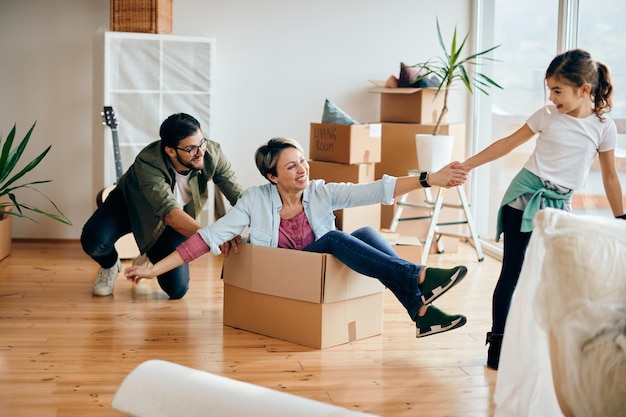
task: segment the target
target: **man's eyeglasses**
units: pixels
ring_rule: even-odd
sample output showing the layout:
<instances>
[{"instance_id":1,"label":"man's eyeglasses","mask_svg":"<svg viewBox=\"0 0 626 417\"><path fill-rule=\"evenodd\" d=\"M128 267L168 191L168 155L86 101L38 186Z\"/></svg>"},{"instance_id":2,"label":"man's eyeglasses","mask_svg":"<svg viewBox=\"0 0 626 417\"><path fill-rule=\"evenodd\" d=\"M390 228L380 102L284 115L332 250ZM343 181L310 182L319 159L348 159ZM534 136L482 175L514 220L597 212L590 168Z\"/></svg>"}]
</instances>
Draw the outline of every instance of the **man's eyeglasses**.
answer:
<instances>
[{"instance_id":1,"label":"man's eyeglasses","mask_svg":"<svg viewBox=\"0 0 626 417\"><path fill-rule=\"evenodd\" d=\"M185 148L175 148L178 150L184 151L188 153L192 158L198 156L202 150L203 153L207 148L207 144L208 142L206 138L204 138L199 146L189 146Z\"/></svg>"}]
</instances>

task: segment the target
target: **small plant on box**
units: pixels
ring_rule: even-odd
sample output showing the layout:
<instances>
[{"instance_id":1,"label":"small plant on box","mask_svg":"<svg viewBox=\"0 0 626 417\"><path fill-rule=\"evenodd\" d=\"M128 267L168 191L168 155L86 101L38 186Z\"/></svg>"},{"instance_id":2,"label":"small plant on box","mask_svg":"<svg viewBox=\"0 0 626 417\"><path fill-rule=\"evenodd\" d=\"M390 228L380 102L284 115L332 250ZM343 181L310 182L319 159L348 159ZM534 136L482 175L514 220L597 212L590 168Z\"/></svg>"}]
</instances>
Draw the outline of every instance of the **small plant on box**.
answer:
<instances>
[{"instance_id":1,"label":"small plant on box","mask_svg":"<svg viewBox=\"0 0 626 417\"><path fill-rule=\"evenodd\" d=\"M450 49L449 52L443 40L438 19L437 20L437 33L440 45L444 53L444 56L434 57L424 62L413 65L413 67L421 69L420 74L416 81L422 79L433 76L438 82L436 96L443 90L444 97L442 107L437 121L433 131L433 135L437 135L443 120L448 111L448 96L451 88L455 81L460 80L466 86L470 93L474 92L474 88L488 95L487 89L491 87L502 88L500 85L486 75L480 72L477 67L479 65L477 58L482 57L486 60L494 60L486 56L488 54L500 46L500 45L495 46L469 56L462 58L463 51L469 36L469 32L459 44L457 41L457 30L455 26ZM471 76L467 69L468 65L474 67L474 71Z\"/></svg>"},{"instance_id":2,"label":"small plant on box","mask_svg":"<svg viewBox=\"0 0 626 417\"><path fill-rule=\"evenodd\" d=\"M70 221L59 209L53 201L49 199L46 195L33 186L49 182L52 180L43 180L17 183L24 175L32 170L42 161L49 151L52 146L49 146L35 158L29 162L20 170L14 173L13 172L21 158L28 143L35 126L35 122L25 136L17 146L13 149L13 144L16 132L16 126L15 124L4 142L0 133L0 220L9 215L28 219L33 221L37 221L29 215L33 213L40 214L65 224L72 225ZM20 203L17 198L16 191L20 191L26 189L28 189L42 195L51 205L55 211L49 212L29 204Z\"/></svg>"}]
</instances>

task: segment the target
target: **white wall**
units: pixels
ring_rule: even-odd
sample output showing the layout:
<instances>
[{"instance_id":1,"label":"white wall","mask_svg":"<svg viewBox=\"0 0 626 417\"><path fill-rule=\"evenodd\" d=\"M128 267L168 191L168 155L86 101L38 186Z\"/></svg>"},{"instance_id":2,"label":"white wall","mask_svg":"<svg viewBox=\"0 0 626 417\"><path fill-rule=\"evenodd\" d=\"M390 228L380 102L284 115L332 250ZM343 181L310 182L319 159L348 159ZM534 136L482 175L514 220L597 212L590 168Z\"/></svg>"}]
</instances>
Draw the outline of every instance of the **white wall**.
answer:
<instances>
[{"instance_id":1,"label":"white wall","mask_svg":"<svg viewBox=\"0 0 626 417\"><path fill-rule=\"evenodd\" d=\"M324 99L328 98L360 122L378 121L379 97L368 92L368 79L384 79L399 72L399 62L415 63L440 53L434 19L439 16L444 35L451 34L455 23L462 35L470 29L472 0L389 0L385 1L321 0L314 2L278 0L174 0L173 34L215 37L217 44L214 106L211 137L222 144L244 186L263 183L253 163L253 151L270 136L282 135L298 139L308 152L309 123L321 121ZM54 200L75 224L71 228L42 218L38 224L23 220L14 221L13 237L21 238L77 239L82 226L93 210L95 197L91 191L91 138L93 117L100 118L98 109L92 109L92 90L93 34L109 22L109 0L0 0L0 130L4 139L15 121L22 136L36 119L37 125L29 147L32 156L52 143L52 151L29 179L52 179L53 183L41 185L41 190ZM449 115L449 121L465 121L466 98L460 90Z\"/></svg>"}]
</instances>

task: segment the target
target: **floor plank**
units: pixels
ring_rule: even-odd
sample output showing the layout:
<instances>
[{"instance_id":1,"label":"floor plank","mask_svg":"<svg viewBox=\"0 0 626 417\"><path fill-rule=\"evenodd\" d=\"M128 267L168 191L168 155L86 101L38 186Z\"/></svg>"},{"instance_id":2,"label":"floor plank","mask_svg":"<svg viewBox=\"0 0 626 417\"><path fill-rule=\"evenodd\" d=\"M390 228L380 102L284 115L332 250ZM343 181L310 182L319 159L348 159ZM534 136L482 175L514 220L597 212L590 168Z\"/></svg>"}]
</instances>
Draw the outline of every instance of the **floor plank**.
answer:
<instances>
[{"instance_id":1,"label":"floor plank","mask_svg":"<svg viewBox=\"0 0 626 417\"><path fill-rule=\"evenodd\" d=\"M139 364L150 359L161 359L239 380L329 403L382 416L447 416L484 417L493 415L492 397L496 373L484 367L485 357L484 336L489 327L491 295L500 267L500 263L489 258L479 264L470 245L460 243L458 252L430 255L429 266L468 265L468 277L436 303L442 310L466 314L469 322L462 328L439 335L416 340L414 326L397 300L387 291L385 295L384 328L382 335L323 350L317 350L222 325L223 286L219 278L222 258L206 255L191 264L192 279L190 292L182 300L168 301L153 282L136 287L118 277L114 297L92 297L90 290L98 268L82 252L78 242L17 242L13 243L12 255L0 262L0 416L74 417L79 416L112 417L122 415L111 409L111 400L124 377Z\"/></svg>"}]
</instances>

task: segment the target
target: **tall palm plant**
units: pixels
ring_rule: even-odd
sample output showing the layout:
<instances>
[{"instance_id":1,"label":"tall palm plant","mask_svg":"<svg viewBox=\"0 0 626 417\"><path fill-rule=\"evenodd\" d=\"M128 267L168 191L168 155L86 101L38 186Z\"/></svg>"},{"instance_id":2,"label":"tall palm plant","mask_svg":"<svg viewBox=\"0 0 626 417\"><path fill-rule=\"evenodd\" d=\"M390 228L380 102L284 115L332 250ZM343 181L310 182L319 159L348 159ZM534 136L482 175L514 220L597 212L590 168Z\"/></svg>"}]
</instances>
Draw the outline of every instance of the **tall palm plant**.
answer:
<instances>
[{"instance_id":1,"label":"tall palm plant","mask_svg":"<svg viewBox=\"0 0 626 417\"><path fill-rule=\"evenodd\" d=\"M2 143L2 136L0 133L0 144L1 148L0 159L0 219L8 215L25 218L33 221L37 221L29 215L33 213L40 214L65 224L72 225L71 221L65 216L53 201L35 187L36 185L49 182L52 180L43 180L17 183L23 176L34 169L44 158L52 147L49 146L35 158L29 162L20 170L15 173L13 173L25 150L35 126L35 122L25 136L17 146L13 149L13 144L16 132L16 125L13 126L4 143ZM54 207L54 212L49 212L29 204L20 203L17 198L16 192L24 189L28 189L41 195Z\"/></svg>"},{"instance_id":2,"label":"tall palm plant","mask_svg":"<svg viewBox=\"0 0 626 417\"><path fill-rule=\"evenodd\" d=\"M436 20L437 32L440 45L444 53L443 56L435 57L431 58L427 61L412 66L423 70L417 80L428 77L435 76L439 83L437 87L436 96L443 90L444 96L443 104L436 124L433 131L433 135L437 135L443 120L448 112L448 98L450 90L455 81L460 80L466 87L470 93L474 93L474 88L488 95L487 89L491 87L502 88L499 84L478 70L479 63L477 58L481 57L485 59L493 61L493 59L486 56L488 54L500 46L500 45L495 46L469 56L463 58L462 55L468 39L469 33L465 35L461 43L457 43L457 29L455 25L450 51L447 49L442 36L438 19ZM467 67L473 67L473 73L469 72Z\"/></svg>"}]
</instances>

